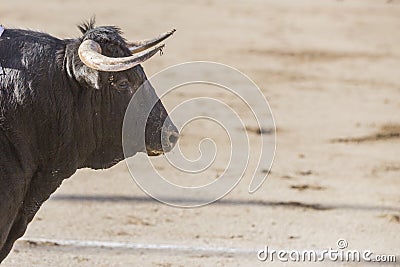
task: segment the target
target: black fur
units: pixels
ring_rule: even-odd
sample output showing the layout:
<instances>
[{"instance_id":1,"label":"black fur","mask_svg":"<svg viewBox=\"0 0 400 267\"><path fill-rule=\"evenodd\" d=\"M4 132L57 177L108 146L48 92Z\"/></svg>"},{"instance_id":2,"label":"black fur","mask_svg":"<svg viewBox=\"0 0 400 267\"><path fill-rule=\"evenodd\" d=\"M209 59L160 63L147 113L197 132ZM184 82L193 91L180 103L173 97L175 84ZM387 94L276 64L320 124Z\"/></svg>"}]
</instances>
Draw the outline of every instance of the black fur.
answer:
<instances>
[{"instance_id":1,"label":"black fur","mask_svg":"<svg viewBox=\"0 0 400 267\"><path fill-rule=\"evenodd\" d=\"M99 43L105 55L115 57L130 56L129 50L119 28L111 26L95 27L93 19L87 23L79 26L83 35L77 39L58 39L45 33L16 29L6 29L0 39L0 62L6 75L0 75L0 262L7 256L15 241L24 234L27 226L43 203L60 185L64 179L70 177L79 168L87 167L95 169L108 168L124 158L121 142L121 131L124 114L133 92L148 79L140 65L126 71L113 73L99 72L89 68L80 61L77 51L82 40L90 39ZM151 121L156 122L157 126L148 125L145 132L152 132L156 139L146 139L146 146L159 147L161 131L157 125L167 120L167 113L159 100L151 113ZM148 88L141 96L144 102L156 96L153 88L146 82ZM117 81L126 78L129 82L129 91L118 88ZM146 151L146 147L137 147L135 151Z\"/></svg>"}]
</instances>

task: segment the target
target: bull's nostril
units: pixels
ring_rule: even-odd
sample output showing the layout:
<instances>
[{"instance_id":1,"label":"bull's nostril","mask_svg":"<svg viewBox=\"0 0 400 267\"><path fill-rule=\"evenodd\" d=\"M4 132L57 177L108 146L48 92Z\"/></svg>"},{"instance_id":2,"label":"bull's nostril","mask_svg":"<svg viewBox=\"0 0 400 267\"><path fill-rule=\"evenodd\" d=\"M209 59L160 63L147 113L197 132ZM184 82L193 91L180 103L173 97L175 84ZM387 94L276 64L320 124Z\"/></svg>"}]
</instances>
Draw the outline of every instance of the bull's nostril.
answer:
<instances>
[{"instance_id":1,"label":"bull's nostril","mask_svg":"<svg viewBox=\"0 0 400 267\"><path fill-rule=\"evenodd\" d=\"M168 138L168 139L171 144L175 144L178 140L179 136L178 134L173 132L173 133L170 134Z\"/></svg>"}]
</instances>

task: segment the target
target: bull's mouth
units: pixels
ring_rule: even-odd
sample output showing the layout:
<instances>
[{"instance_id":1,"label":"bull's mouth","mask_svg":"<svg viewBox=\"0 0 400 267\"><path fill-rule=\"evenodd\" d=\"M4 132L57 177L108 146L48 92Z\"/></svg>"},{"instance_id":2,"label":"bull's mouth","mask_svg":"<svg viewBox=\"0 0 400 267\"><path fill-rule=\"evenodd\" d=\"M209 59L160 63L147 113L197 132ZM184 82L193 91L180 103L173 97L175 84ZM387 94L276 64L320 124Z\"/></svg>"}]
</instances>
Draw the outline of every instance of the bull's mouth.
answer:
<instances>
[{"instance_id":1,"label":"bull's mouth","mask_svg":"<svg viewBox=\"0 0 400 267\"><path fill-rule=\"evenodd\" d=\"M170 152L173 148L175 146L171 145L166 145L162 148L152 148L148 146L146 146L146 152L148 156L157 156Z\"/></svg>"},{"instance_id":2,"label":"bull's mouth","mask_svg":"<svg viewBox=\"0 0 400 267\"><path fill-rule=\"evenodd\" d=\"M179 133L174 131L175 132L167 132L161 143L155 142L156 143L149 142L146 146L146 151L148 156L157 156L170 152L175 146L176 145L179 138Z\"/></svg>"},{"instance_id":3,"label":"bull's mouth","mask_svg":"<svg viewBox=\"0 0 400 267\"><path fill-rule=\"evenodd\" d=\"M164 154L164 153L163 151L153 150L147 150L147 155L150 156L158 156Z\"/></svg>"}]
</instances>

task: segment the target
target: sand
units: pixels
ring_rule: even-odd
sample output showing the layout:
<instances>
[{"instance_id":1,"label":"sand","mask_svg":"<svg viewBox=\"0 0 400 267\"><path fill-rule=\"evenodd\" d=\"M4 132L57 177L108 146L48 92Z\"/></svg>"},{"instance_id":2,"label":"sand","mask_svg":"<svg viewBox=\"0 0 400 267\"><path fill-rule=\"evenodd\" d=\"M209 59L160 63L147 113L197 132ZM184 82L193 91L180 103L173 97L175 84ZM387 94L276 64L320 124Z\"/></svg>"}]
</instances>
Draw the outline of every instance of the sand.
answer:
<instances>
[{"instance_id":1,"label":"sand","mask_svg":"<svg viewBox=\"0 0 400 267\"><path fill-rule=\"evenodd\" d=\"M267 181L254 195L248 194L247 189L251 177L247 175L239 185L220 202L198 209L178 209L161 204L146 196L133 181L124 162L104 171L80 170L63 184L50 200L45 203L27 230L23 240L18 241L3 266L265 266L270 263L258 261L255 252L267 245L275 249L315 249L336 248L337 239L346 238L350 249L368 249L378 254L400 255L400 116L400 1L366 0L319 1L315 0L287 1L254 0L186 1L46 1L0 1L0 23L7 27L17 27L41 30L62 38L78 37L79 33L75 25L95 14L99 25L119 25L128 38L146 38L173 28L178 30L168 42L163 57L156 57L143 65L149 77L168 66L188 61L199 60L215 61L235 67L250 77L261 89L268 100L275 118L277 130L277 147L275 160ZM86 240L148 245L169 245L169 249L89 247L65 246L50 242L33 242L39 238L54 240ZM182 139L182 149L198 149L194 134L203 130L194 127ZM164 173L173 175L176 170L164 165ZM172 102L191 95L182 91ZM222 247L222 252L196 249ZM293 263L274 263L278 266L293 266ZM216 167L209 171L217 176L220 169ZM248 131L251 138L257 137L256 131ZM218 134L223 150L227 145ZM211 97L222 97L216 93L208 92ZM237 252L229 253L228 248L236 248ZM295 266L308 266L310 263L300 263ZM341 266L353 265L349 263L336 263Z\"/></svg>"}]
</instances>

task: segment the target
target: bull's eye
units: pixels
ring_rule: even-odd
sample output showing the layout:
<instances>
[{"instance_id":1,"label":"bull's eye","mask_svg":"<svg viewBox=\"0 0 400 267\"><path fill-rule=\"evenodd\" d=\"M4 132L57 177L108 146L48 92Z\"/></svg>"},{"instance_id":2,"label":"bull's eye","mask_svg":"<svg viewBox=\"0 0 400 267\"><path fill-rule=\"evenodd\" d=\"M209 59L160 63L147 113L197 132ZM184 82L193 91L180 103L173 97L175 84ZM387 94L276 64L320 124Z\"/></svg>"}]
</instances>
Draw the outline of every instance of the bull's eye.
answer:
<instances>
[{"instance_id":1,"label":"bull's eye","mask_svg":"<svg viewBox=\"0 0 400 267\"><path fill-rule=\"evenodd\" d=\"M123 80L121 80L117 82L117 88L123 90L125 90L129 88L129 81L125 79Z\"/></svg>"}]
</instances>

